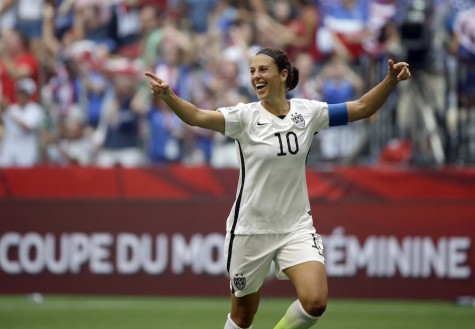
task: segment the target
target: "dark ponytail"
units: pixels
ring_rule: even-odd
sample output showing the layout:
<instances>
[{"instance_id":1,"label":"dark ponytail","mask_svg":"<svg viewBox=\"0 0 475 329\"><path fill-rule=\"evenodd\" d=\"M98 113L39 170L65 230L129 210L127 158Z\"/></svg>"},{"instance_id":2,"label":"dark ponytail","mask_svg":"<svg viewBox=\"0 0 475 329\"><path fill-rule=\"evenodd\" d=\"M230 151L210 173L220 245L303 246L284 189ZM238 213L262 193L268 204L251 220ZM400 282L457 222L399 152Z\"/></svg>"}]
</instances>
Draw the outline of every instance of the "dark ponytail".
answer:
<instances>
[{"instance_id":1,"label":"dark ponytail","mask_svg":"<svg viewBox=\"0 0 475 329\"><path fill-rule=\"evenodd\" d=\"M290 69L289 71L289 75L286 81L286 87L287 91L290 91L294 89L297 85L299 81L299 69L296 67L291 63Z\"/></svg>"},{"instance_id":2,"label":"dark ponytail","mask_svg":"<svg viewBox=\"0 0 475 329\"><path fill-rule=\"evenodd\" d=\"M258 51L256 55L264 54L272 58L276 64L279 72L282 72L285 68L288 72L288 76L286 80L286 92L293 90L297 86L299 79L299 70L293 64L289 59L288 55L282 50L277 48L263 48Z\"/></svg>"}]
</instances>

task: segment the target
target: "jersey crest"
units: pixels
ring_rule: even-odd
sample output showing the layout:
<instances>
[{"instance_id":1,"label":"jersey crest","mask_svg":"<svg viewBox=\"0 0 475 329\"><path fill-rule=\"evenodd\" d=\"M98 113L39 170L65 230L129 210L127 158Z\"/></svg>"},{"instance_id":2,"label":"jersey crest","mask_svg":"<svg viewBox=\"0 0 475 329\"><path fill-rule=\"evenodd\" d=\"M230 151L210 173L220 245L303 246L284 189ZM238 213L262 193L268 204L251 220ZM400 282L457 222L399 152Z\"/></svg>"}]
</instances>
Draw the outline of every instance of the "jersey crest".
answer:
<instances>
[{"instance_id":1,"label":"jersey crest","mask_svg":"<svg viewBox=\"0 0 475 329\"><path fill-rule=\"evenodd\" d=\"M245 287L247 282L246 277L242 274L236 274L233 280L234 285L237 290L243 290Z\"/></svg>"},{"instance_id":2,"label":"jersey crest","mask_svg":"<svg viewBox=\"0 0 475 329\"><path fill-rule=\"evenodd\" d=\"M305 126L305 120L303 116L301 114L297 113L293 115L292 115L291 119L293 123L294 123L300 128L304 128Z\"/></svg>"}]
</instances>

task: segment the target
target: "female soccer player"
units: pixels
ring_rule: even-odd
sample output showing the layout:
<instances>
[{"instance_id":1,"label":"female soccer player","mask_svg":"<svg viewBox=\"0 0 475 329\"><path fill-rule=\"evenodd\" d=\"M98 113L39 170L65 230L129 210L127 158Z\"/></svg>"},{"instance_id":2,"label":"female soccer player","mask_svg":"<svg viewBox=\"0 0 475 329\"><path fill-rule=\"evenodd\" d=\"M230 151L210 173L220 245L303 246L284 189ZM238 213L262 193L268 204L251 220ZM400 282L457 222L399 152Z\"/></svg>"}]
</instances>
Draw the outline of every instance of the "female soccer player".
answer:
<instances>
[{"instance_id":1,"label":"female soccer player","mask_svg":"<svg viewBox=\"0 0 475 329\"><path fill-rule=\"evenodd\" d=\"M369 117L379 109L399 82L411 77L408 63L388 61L388 73L383 81L357 100L333 105L313 100L286 98L286 93L297 86L300 71L290 62L286 53L279 49L265 48L258 51L251 61L250 67L251 83L260 101L221 108L214 111L200 109L177 96L170 88L169 84L150 72L145 73L150 79L150 87L153 95L164 100L177 116L187 124L213 130L235 139L240 165L240 174L236 199L226 223L225 255L227 270L230 276L231 310L224 328L229 329L250 328L260 300L260 290L272 261L275 261L277 278L290 280L295 288L298 299L291 305L275 329L301 329L313 327L325 310L328 292L322 242L313 225L305 176L306 158L315 134L322 129Z\"/></svg>"}]
</instances>

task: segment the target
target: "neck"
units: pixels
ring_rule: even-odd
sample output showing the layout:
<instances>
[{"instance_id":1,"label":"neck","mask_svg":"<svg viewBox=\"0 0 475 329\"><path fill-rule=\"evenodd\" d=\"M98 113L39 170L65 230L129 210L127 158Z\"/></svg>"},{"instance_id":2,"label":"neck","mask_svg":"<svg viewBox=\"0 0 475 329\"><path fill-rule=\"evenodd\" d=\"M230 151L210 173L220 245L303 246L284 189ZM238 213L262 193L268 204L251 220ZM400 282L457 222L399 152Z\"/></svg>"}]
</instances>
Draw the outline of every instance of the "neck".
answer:
<instances>
[{"instance_id":1,"label":"neck","mask_svg":"<svg viewBox=\"0 0 475 329\"><path fill-rule=\"evenodd\" d=\"M288 100L284 98L284 99L274 102L265 101L261 101L261 103L266 110L276 116L286 116L290 109L290 104Z\"/></svg>"}]
</instances>

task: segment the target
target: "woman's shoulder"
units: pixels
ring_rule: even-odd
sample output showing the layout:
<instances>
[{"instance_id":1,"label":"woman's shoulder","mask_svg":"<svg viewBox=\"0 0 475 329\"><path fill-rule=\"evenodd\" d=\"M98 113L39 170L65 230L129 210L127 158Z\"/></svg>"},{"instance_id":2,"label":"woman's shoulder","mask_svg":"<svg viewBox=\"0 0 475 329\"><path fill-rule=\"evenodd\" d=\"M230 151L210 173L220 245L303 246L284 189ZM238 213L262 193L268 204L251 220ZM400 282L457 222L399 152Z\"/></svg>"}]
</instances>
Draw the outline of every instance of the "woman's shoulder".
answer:
<instances>
[{"instance_id":1,"label":"woman's shoulder","mask_svg":"<svg viewBox=\"0 0 475 329\"><path fill-rule=\"evenodd\" d=\"M222 112L223 111L231 112L234 111L252 111L259 107L259 102L253 102L249 103L239 103L235 105L221 107L217 109Z\"/></svg>"},{"instance_id":2,"label":"woman's shoulder","mask_svg":"<svg viewBox=\"0 0 475 329\"><path fill-rule=\"evenodd\" d=\"M327 105L326 103L318 100L314 100L302 98L290 98L291 106L293 106L298 109L299 107L306 108L315 108L326 107Z\"/></svg>"}]
</instances>

